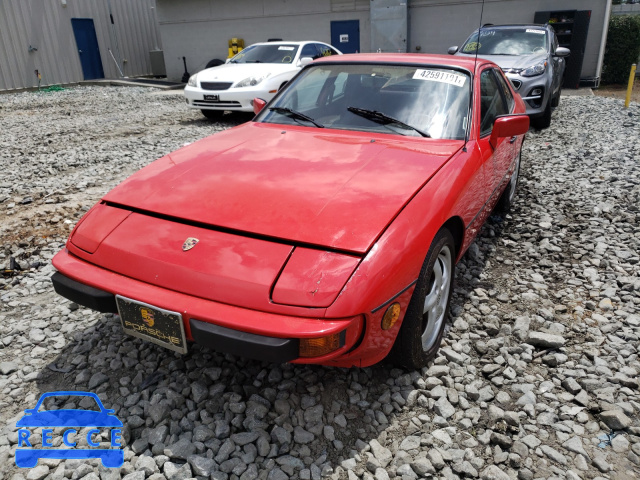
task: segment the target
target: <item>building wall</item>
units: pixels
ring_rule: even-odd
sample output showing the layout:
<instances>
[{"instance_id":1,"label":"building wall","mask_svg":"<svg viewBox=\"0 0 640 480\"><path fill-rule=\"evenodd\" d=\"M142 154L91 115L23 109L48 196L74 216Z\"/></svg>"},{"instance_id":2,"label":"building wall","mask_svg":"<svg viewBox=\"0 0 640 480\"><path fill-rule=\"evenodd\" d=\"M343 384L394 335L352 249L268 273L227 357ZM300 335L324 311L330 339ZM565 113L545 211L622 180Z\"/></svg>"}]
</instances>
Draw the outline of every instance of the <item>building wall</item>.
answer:
<instances>
[{"instance_id":1,"label":"building wall","mask_svg":"<svg viewBox=\"0 0 640 480\"><path fill-rule=\"evenodd\" d=\"M0 90L13 89L37 86L36 69L42 74L42 85L73 83L84 79L71 22L71 18L92 18L94 22L105 78L119 78L120 74L109 52L109 48L118 60L125 76L151 74L149 51L161 47L155 10L155 0L1 0L0 5ZM114 27L110 23L109 4L114 18ZM29 52L29 46L37 47L37 51Z\"/></svg>"},{"instance_id":2,"label":"building wall","mask_svg":"<svg viewBox=\"0 0 640 480\"><path fill-rule=\"evenodd\" d=\"M305 40L309 39L330 42L330 20L360 20L360 36L361 52L371 51L370 2L376 0L234 0L157 0L160 28L165 47L165 60L168 78L179 80L184 71L181 57L186 56L189 74L203 69L208 61L214 58L227 58L227 40L233 37L243 38L246 45L276 37L288 40ZM408 52L446 53L448 46L460 45L479 24L483 0L408 0ZM533 23L535 11L548 10L593 10L591 19L582 72L583 77L598 76L605 21L609 14L609 0L485 0L482 23Z\"/></svg>"},{"instance_id":3,"label":"building wall","mask_svg":"<svg viewBox=\"0 0 640 480\"><path fill-rule=\"evenodd\" d=\"M182 57L186 57L188 71L192 74L203 69L212 58L226 59L228 55L228 40L232 38L242 38L246 46L273 38L280 38L291 41L302 40L315 40L330 43L330 21L335 20L360 20L360 43L362 51L369 51L370 40L369 15L369 0L240 0L233 2L221 0L157 0L159 23L165 49L165 62L168 79L179 80L184 72Z\"/></svg>"},{"instance_id":4,"label":"building wall","mask_svg":"<svg viewBox=\"0 0 640 480\"><path fill-rule=\"evenodd\" d=\"M482 7L482 0L458 0L454 2L445 0L409 0L410 42L408 51L414 52L418 51L416 47L420 46L420 53L446 53L450 46L462 44L471 32L479 27ZM605 22L608 0L528 0L485 0L482 24L489 23L498 24L533 23L535 11L574 10L592 10L591 18L581 77L596 77L599 72L601 41L605 32Z\"/></svg>"}]
</instances>

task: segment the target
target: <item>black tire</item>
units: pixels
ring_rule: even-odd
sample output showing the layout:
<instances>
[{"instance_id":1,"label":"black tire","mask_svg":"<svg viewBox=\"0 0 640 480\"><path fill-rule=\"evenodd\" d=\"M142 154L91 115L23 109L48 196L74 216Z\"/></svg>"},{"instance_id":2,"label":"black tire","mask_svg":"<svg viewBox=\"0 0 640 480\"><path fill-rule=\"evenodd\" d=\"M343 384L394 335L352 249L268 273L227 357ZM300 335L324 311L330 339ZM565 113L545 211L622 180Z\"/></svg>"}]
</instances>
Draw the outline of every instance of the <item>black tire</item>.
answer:
<instances>
[{"instance_id":1,"label":"black tire","mask_svg":"<svg viewBox=\"0 0 640 480\"><path fill-rule=\"evenodd\" d=\"M433 240L421 269L419 277L399 332L391 352L390 358L393 363L412 369L418 369L427 365L435 356L440 347L449 311L455 271L455 245L453 236L448 229L444 228L438 232ZM432 308L425 312L429 298L433 300ZM441 279L437 279L439 270Z\"/></svg>"},{"instance_id":2,"label":"black tire","mask_svg":"<svg viewBox=\"0 0 640 480\"><path fill-rule=\"evenodd\" d=\"M212 120L219 120L223 117L224 111L220 110L210 110L202 109L201 111L202 113L207 119Z\"/></svg>"},{"instance_id":3,"label":"black tire","mask_svg":"<svg viewBox=\"0 0 640 480\"><path fill-rule=\"evenodd\" d=\"M496 210L500 212L504 213L508 212L511 208L516 195L516 191L518 183L521 164L522 149L519 154L516 161L516 166L514 171L507 186L503 192L496 206Z\"/></svg>"},{"instance_id":4,"label":"black tire","mask_svg":"<svg viewBox=\"0 0 640 480\"><path fill-rule=\"evenodd\" d=\"M543 114L539 117L532 119L531 124L537 129L545 129L549 127L551 123L551 115L552 111L551 106L551 100L549 100Z\"/></svg>"},{"instance_id":5,"label":"black tire","mask_svg":"<svg viewBox=\"0 0 640 480\"><path fill-rule=\"evenodd\" d=\"M559 106L561 98L561 87L560 87L556 95L553 103L553 107L556 108Z\"/></svg>"},{"instance_id":6,"label":"black tire","mask_svg":"<svg viewBox=\"0 0 640 480\"><path fill-rule=\"evenodd\" d=\"M210 68L222 65L225 63L223 60L217 59L212 59L207 63L205 68Z\"/></svg>"}]
</instances>

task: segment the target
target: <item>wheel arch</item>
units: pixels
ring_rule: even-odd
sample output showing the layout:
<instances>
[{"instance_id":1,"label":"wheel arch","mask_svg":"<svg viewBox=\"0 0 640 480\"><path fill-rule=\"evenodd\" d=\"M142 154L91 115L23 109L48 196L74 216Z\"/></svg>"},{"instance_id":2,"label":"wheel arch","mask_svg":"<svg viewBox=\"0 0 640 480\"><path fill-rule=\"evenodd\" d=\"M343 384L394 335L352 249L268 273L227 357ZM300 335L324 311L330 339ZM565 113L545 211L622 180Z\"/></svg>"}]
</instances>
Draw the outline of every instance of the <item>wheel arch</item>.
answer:
<instances>
[{"instance_id":1,"label":"wheel arch","mask_svg":"<svg viewBox=\"0 0 640 480\"><path fill-rule=\"evenodd\" d=\"M450 218L443 224L441 228L447 228L451 233L454 239L454 245L456 250L455 255L456 263L460 255L464 239L465 226L462 218L458 216L455 216Z\"/></svg>"}]
</instances>

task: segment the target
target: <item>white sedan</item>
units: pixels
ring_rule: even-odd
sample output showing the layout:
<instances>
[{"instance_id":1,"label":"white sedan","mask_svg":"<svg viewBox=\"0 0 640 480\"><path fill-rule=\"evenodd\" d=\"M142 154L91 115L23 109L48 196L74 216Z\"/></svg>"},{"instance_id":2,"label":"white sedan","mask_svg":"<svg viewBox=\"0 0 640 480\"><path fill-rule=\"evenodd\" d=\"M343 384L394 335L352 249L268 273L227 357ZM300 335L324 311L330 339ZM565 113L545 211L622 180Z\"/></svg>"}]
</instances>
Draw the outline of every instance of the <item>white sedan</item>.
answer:
<instances>
[{"instance_id":1,"label":"white sedan","mask_svg":"<svg viewBox=\"0 0 640 480\"><path fill-rule=\"evenodd\" d=\"M303 66L319 57L342 54L337 49L325 43L312 41L290 42L277 41L253 44L229 59L226 64L203 70L191 76L184 90L187 103L189 107L201 110L204 116L210 119L217 119L226 111L236 111L253 112L253 99L257 97L269 101L285 83L291 79Z\"/></svg>"}]
</instances>

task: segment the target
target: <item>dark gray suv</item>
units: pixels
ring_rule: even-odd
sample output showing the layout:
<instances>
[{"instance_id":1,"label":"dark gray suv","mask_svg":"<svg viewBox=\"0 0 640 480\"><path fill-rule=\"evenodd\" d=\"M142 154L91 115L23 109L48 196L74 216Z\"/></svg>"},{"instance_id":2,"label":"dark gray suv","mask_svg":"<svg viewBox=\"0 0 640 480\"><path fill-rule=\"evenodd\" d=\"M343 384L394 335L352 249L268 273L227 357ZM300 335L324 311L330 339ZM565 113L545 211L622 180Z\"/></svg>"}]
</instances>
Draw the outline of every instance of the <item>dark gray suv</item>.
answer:
<instances>
[{"instance_id":1,"label":"dark gray suv","mask_svg":"<svg viewBox=\"0 0 640 480\"><path fill-rule=\"evenodd\" d=\"M571 53L567 48L559 47L555 32L550 25L486 25L472 33L460 49L456 46L449 48L449 53L464 56L475 56L477 51L478 56L493 61L501 67L525 102L533 126L537 128L546 128L550 126L552 109L559 104L561 88L566 62L565 58Z\"/></svg>"}]
</instances>

